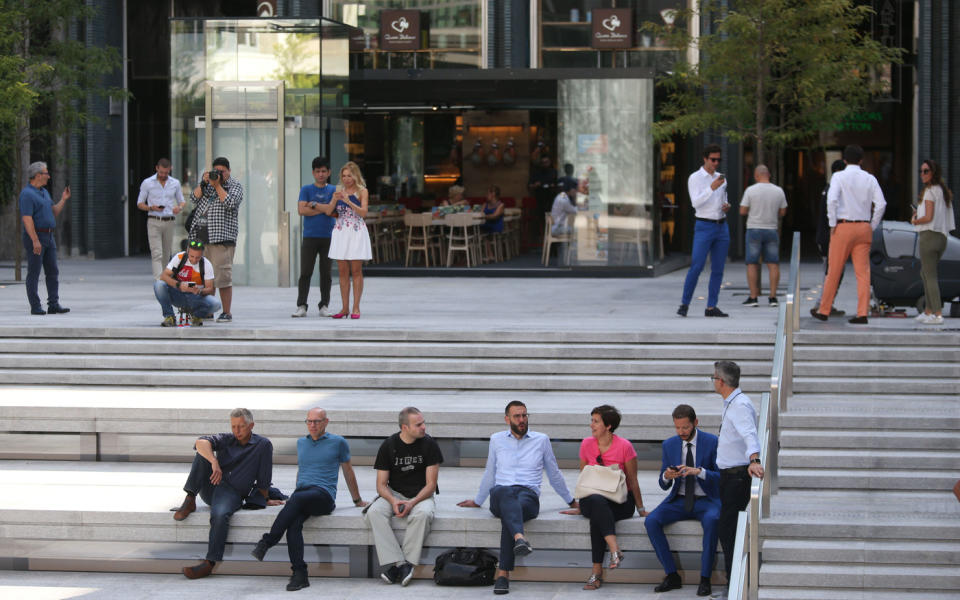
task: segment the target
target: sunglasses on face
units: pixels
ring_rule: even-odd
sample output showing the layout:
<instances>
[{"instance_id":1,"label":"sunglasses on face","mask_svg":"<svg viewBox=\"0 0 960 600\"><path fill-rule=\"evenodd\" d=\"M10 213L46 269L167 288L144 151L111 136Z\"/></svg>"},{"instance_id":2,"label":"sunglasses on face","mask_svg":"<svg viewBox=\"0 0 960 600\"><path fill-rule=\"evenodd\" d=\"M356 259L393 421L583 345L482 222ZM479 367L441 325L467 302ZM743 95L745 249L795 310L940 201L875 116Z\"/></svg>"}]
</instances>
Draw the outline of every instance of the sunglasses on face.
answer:
<instances>
[{"instance_id":1,"label":"sunglasses on face","mask_svg":"<svg viewBox=\"0 0 960 600\"><path fill-rule=\"evenodd\" d=\"M927 168L921 168L920 171L921 174L926 174L931 172L931 169Z\"/></svg>"},{"instance_id":2,"label":"sunglasses on face","mask_svg":"<svg viewBox=\"0 0 960 600\"><path fill-rule=\"evenodd\" d=\"M708 160L714 163L720 163L722 159L720 158L716 158L708 157Z\"/></svg>"}]
</instances>

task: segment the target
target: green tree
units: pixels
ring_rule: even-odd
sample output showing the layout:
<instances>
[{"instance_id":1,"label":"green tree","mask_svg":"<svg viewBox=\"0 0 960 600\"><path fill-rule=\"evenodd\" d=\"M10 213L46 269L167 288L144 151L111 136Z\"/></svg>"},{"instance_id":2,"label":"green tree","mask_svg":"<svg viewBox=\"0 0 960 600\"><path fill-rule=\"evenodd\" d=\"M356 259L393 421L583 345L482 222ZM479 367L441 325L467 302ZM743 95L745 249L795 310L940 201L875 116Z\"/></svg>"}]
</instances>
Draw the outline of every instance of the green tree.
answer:
<instances>
[{"instance_id":1,"label":"green tree","mask_svg":"<svg viewBox=\"0 0 960 600\"><path fill-rule=\"evenodd\" d=\"M0 121L4 134L0 136L0 166L9 174L2 200L15 199L25 180L26 168L30 162L32 146L36 143L42 148L49 161L57 166L53 171L53 188L60 189L66 184L67 138L81 126L95 120L90 108L94 99L107 97L124 98L128 95L121 89L105 85L105 77L121 67L121 58L116 48L92 46L80 38L87 22L96 16L95 10L82 0L0 0ZM16 218L16 275L20 277L21 247L19 243L19 218Z\"/></svg>"},{"instance_id":2,"label":"green tree","mask_svg":"<svg viewBox=\"0 0 960 600\"><path fill-rule=\"evenodd\" d=\"M652 127L656 138L662 140L678 134L689 136L713 130L734 141L751 141L755 144L757 165L764 160L769 147L782 148L788 144L807 141L821 131L833 128L851 113L867 104L885 85L877 74L900 60L901 50L887 48L872 39L868 27L872 8L846 0L735 0L722 12L715 1L703 2L700 12L678 11L678 25L705 14L714 17L715 30L693 40L685 27L665 27L648 24L645 28L670 39L678 47L696 47L700 60L695 64L682 62L659 83L667 92L667 101L659 107L660 119Z\"/></svg>"}]
</instances>

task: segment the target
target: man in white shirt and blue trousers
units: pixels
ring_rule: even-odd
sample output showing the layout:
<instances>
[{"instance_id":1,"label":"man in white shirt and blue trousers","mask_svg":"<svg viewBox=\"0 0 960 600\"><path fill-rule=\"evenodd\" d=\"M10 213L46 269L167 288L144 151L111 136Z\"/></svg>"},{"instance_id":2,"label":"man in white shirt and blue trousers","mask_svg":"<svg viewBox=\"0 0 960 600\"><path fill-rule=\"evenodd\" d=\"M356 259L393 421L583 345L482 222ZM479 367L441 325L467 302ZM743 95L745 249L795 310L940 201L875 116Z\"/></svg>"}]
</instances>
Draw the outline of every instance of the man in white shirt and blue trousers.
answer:
<instances>
[{"instance_id":1,"label":"man in white shirt and blue trousers","mask_svg":"<svg viewBox=\"0 0 960 600\"><path fill-rule=\"evenodd\" d=\"M491 435L485 471L475 499L459 502L457 506L479 508L485 499L490 495L490 511L502 521L501 546L494 590L495 594L509 594L509 572L513 570L515 556L527 556L534 550L524 536L523 523L538 516L540 487L544 470L554 489L570 507L577 508L578 504L569 491L559 467L548 436L528 430L528 416L525 404L519 401L511 401L505 408L505 421L510 429Z\"/></svg>"},{"instance_id":2,"label":"man in white shirt and blue trousers","mask_svg":"<svg viewBox=\"0 0 960 600\"><path fill-rule=\"evenodd\" d=\"M733 361L716 361L712 379L715 390L723 399L716 463L720 473L720 493L721 507L718 522L718 537L724 555L726 577L730 580L735 545L738 516L747 506L750 501L751 477L763 478L764 472L759 456L760 445L757 433L757 415L750 398L739 389L740 367Z\"/></svg>"},{"instance_id":3,"label":"man in white shirt and blue trousers","mask_svg":"<svg viewBox=\"0 0 960 600\"><path fill-rule=\"evenodd\" d=\"M711 261L711 268L705 317L728 317L717 306L719 293L730 242L729 229L726 220L726 214L730 207L726 195L727 182L724 175L717 170L721 160L721 149L719 145L709 144L703 150L703 167L688 177L688 192L696 216L691 263L684 283L681 304L677 311L678 316L686 317L691 300L708 255Z\"/></svg>"}]
</instances>

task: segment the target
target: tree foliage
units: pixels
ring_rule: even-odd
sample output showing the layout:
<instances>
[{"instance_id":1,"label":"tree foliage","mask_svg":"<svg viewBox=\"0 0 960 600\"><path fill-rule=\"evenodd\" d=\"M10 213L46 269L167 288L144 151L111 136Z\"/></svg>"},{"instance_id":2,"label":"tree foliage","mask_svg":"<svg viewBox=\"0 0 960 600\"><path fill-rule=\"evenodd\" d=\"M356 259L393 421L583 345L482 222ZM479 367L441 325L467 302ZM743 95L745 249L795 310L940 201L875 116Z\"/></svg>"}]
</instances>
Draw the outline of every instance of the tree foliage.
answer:
<instances>
[{"instance_id":1,"label":"tree foliage","mask_svg":"<svg viewBox=\"0 0 960 600\"><path fill-rule=\"evenodd\" d=\"M754 141L757 160L762 162L765 149L800 142L841 122L846 116L867 104L884 86L876 74L900 60L901 51L887 48L872 39L868 26L872 8L846 0L735 0L722 12L714 1L704 2L699 12L678 11L676 27L665 27L649 24L644 27L682 47L698 46L700 64L679 63L659 84L667 91L667 101L659 107L660 117L653 129L658 140L677 135L694 135L713 130L734 141ZM703 14L713 16L715 29L693 41L682 24Z\"/></svg>"}]
</instances>

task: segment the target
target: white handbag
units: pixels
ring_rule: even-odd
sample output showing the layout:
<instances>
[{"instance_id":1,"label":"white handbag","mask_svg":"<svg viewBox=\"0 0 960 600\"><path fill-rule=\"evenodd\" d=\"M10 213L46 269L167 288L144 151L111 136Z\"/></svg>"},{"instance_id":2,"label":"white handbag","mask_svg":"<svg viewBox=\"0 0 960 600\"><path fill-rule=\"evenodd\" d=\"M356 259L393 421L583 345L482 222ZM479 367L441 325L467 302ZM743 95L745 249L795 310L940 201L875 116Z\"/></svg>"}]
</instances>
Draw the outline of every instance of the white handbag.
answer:
<instances>
[{"instance_id":1,"label":"white handbag","mask_svg":"<svg viewBox=\"0 0 960 600\"><path fill-rule=\"evenodd\" d=\"M621 504L627 500L627 490L625 473L616 465L607 466L597 465L587 465L580 471L574 493L574 498L580 499L590 495L600 495L614 502Z\"/></svg>"}]
</instances>

